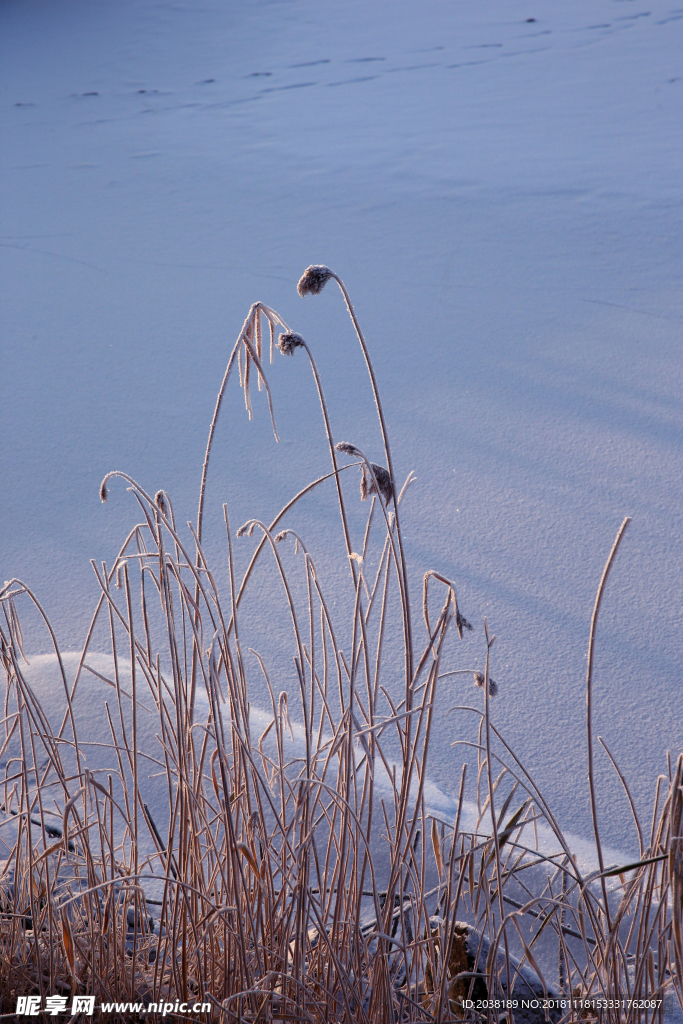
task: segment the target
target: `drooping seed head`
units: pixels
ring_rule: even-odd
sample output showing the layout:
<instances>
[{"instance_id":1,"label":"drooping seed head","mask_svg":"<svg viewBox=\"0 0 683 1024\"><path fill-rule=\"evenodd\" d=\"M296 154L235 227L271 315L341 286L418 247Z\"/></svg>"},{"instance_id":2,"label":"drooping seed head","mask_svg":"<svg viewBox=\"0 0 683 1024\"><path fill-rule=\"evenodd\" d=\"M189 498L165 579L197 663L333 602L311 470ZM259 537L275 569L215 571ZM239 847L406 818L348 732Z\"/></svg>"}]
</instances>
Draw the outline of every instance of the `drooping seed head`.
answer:
<instances>
[{"instance_id":1,"label":"drooping seed head","mask_svg":"<svg viewBox=\"0 0 683 1024\"><path fill-rule=\"evenodd\" d=\"M311 265L306 270L299 281L297 287L298 294L302 297L310 293L316 295L320 293L329 279L334 276L332 271L326 266L322 265Z\"/></svg>"},{"instance_id":2,"label":"drooping seed head","mask_svg":"<svg viewBox=\"0 0 683 1024\"><path fill-rule=\"evenodd\" d=\"M99 491L100 498L103 503L107 502L108 498L108 489L106 485L106 477L102 482L100 488L100 493Z\"/></svg>"},{"instance_id":3,"label":"drooping seed head","mask_svg":"<svg viewBox=\"0 0 683 1024\"><path fill-rule=\"evenodd\" d=\"M370 463L374 477L374 481L365 464L363 467L360 485L361 500L365 501L371 493L377 493L377 487L384 500L385 504L389 503L393 496L393 489L389 472L383 467L374 463Z\"/></svg>"},{"instance_id":4,"label":"drooping seed head","mask_svg":"<svg viewBox=\"0 0 683 1024\"><path fill-rule=\"evenodd\" d=\"M340 442L335 445L335 450L354 457L362 457L362 454L358 448L352 444L345 442Z\"/></svg>"},{"instance_id":5,"label":"drooping seed head","mask_svg":"<svg viewBox=\"0 0 683 1024\"><path fill-rule=\"evenodd\" d=\"M482 688L484 687L485 678L483 674L479 672L474 672L474 680L475 686ZM498 691L498 685L494 680L489 677L489 696L495 696Z\"/></svg>"},{"instance_id":6,"label":"drooping seed head","mask_svg":"<svg viewBox=\"0 0 683 1024\"><path fill-rule=\"evenodd\" d=\"M163 490L159 490L155 496L155 503L159 509L164 515L168 515L168 504Z\"/></svg>"},{"instance_id":7,"label":"drooping seed head","mask_svg":"<svg viewBox=\"0 0 683 1024\"><path fill-rule=\"evenodd\" d=\"M305 346L304 339L298 333L292 332L287 332L279 335L277 347L283 355L293 356L295 348Z\"/></svg>"}]
</instances>

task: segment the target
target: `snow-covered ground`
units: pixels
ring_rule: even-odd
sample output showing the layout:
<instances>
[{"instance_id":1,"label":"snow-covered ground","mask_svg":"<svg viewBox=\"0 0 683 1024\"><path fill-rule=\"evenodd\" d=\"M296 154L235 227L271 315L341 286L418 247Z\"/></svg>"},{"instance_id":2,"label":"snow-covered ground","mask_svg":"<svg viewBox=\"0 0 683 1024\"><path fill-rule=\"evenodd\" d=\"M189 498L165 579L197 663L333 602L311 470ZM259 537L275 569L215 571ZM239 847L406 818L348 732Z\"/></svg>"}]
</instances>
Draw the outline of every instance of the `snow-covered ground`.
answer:
<instances>
[{"instance_id":1,"label":"snow-covered ground","mask_svg":"<svg viewBox=\"0 0 683 1024\"><path fill-rule=\"evenodd\" d=\"M206 432L227 356L251 302L263 299L309 340L325 383L336 440L352 440L380 462L381 447L364 366L338 293L300 300L294 285L308 263L326 262L346 280L375 360L399 476L415 468L419 479L405 500L404 529L416 585L428 567L455 579L463 611L474 624L452 667L483 666L483 616L497 637L491 672L500 684L494 718L568 828L589 837L584 720L587 638L595 591L617 528L626 514L633 518L609 581L596 650L596 726L620 764L646 821L656 776L681 748L681 357L683 9L672 0L573 0L433 0L330 4L305 1L5 0L0 7L1 230L2 289L0 574L19 577L37 592L65 649L80 650L97 592L88 558L109 560L137 513L121 487L103 507L97 487L107 469L124 468L149 491L166 488L181 523L194 517ZM227 500L234 526L253 514L270 520L289 497L328 466L317 401L306 367L295 357L270 369L281 444L273 442L263 395L249 424L236 387L219 425L207 498L207 540L217 564L224 564L221 503ZM618 783L604 755L597 754L604 838L632 853L636 839ZM458 791L458 716L441 714L434 735L430 777L446 796ZM324 557L334 506L331 497L303 506L296 522L314 557ZM29 657L50 650L43 633L28 631ZM471 693L444 684L443 711Z\"/></svg>"}]
</instances>

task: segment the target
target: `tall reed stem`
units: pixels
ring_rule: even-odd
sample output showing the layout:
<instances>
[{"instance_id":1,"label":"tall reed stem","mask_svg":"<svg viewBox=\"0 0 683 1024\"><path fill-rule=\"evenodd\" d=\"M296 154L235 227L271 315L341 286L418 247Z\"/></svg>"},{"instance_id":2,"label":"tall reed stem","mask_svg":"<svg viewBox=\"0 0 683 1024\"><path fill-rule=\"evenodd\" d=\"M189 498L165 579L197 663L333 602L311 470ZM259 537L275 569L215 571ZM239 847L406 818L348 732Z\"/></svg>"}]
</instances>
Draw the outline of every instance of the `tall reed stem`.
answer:
<instances>
[{"instance_id":1,"label":"tall reed stem","mask_svg":"<svg viewBox=\"0 0 683 1024\"><path fill-rule=\"evenodd\" d=\"M337 274L332 272L332 276L337 283L341 291L362 349L369 375L378 415L387 462L387 468L391 478L394 497L398 494L387 428L377 380L366 342L345 284ZM407 570L397 501L395 501L396 530L400 554L401 566L400 578L404 611L404 618L406 670L406 700L407 710L411 710L412 704L413 653L411 614Z\"/></svg>"},{"instance_id":2,"label":"tall reed stem","mask_svg":"<svg viewBox=\"0 0 683 1024\"><path fill-rule=\"evenodd\" d=\"M599 833L593 759L592 713L593 709L593 669L597 623L602 600L608 577L621 542L631 518L626 516L620 527L603 571L596 596L591 622L589 641L586 683L586 716L588 759L588 779L593 827L600 870L604 904L604 910L608 927L610 927L610 914L607 896L606 881L604 874L604 859Z\"/></svg>"}]
</instances>

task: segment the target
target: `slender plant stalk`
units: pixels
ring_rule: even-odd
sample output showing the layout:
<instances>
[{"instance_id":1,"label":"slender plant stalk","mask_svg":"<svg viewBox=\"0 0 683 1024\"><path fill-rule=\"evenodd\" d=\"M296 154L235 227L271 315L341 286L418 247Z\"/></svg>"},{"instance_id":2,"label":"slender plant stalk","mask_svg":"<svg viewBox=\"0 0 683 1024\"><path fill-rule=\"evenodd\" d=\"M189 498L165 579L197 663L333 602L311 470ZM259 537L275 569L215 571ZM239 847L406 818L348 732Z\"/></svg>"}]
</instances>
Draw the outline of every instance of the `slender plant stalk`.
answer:
<instances>
[{"instance_id":1,"label":"slender plant stalk","mask_svg":"<svg viewBox=\"0 0 683 1024\"><path fill-rule=\"evenodd\" d=\"M604 905L604 911L608 928L610 924L610 915L604 871L604 858L599 833L593 759L592 713L593 709L593 669L597 624L601 604L608 577L621 542L631 518L626 517L620 527L603 571L596 596L590 627L586 684L586 717L588 760L588 780L593 828L600 871Z\"/></svg>"}]
</instances>

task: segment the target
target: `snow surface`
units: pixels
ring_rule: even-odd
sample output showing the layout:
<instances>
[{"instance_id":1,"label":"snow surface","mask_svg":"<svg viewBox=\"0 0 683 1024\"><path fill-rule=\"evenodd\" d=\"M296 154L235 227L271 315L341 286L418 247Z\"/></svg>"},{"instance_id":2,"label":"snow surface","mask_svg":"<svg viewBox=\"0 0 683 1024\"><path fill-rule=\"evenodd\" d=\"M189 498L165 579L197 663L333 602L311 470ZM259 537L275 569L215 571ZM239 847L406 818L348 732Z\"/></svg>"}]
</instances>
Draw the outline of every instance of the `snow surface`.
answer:
<instances>
[{"instance_id":1,"label":"snow surface","mask_svg":"<svg viewBox=\"0 0 683 1024\"><path fill-rule=\"evenodd\" d=\"M300 300L295 283L308 263L326 262L346 280L376 363L399 477L415 468L419 479L406 498L403 527L417 593L423 571L435 567L456 581L463 611L476 627L458 650L454 668L484 664L483 617L497 637L491 672L501 685L494 718L567 827L589 838L585 732L585 661L593 595L623 516L634 517L610 578L599 627L595 727L618 760L647 823L656 776L681 748L681 324L681 138L683 9L669 0L573 0L444 0L314 3L309 0L163 0L4 0L0 8L2 155L1 579L19 576L38 594L65 649L79 650L98 593L88 558L111 560L137 513L121 487L101 506L97 487L107 469L124 468L148 490L167 489L180 522L194 518L206 433L227 355L251 302L261 298L309 340L325 384L336 439L354 441L380 462L381 447L364 366L338 293ZM219 426L207 499L207 543L219 567L225 560L221 502L227 501L234 526L253 514L269 520L295 492L329 465L310 373L296 357L270 368L281 443L273 442L262 395L250 424L235 386ZM604 839L633 853L636 834L607 757L596 753ZM430 758L433 785L452 798L460 776L457 716L439 714ZM314 557L326 554L334 506L331 494L303 505L295 521ZM479 695L450 684L442 690L443 711ZM29 630L29 657L50 650L43 632Z\"/></svg>"}]
</instances>

